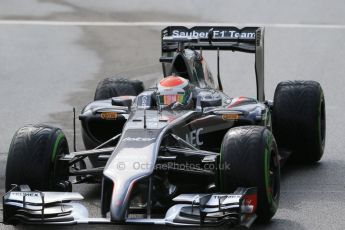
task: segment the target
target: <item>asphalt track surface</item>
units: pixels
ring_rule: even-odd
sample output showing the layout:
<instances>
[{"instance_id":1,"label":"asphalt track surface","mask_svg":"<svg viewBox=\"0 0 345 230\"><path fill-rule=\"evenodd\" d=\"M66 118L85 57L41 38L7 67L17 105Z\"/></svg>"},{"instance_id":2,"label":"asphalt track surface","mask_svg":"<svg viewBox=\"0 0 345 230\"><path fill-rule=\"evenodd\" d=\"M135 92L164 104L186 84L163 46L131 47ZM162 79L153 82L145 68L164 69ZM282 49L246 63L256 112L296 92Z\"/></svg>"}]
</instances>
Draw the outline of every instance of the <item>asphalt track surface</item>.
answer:
<instances>
[{"instance_id":1,"label":"asphalt track surface","mask_svg":"<svg viewBox=\"0 0 345 230\"><path fill-rule=\"evenodd\" d=\"M309 166L289 166L282 171L281 196L279 209L269 225L254 225L252 229L342 229L345 224L345 172L344 109L345 67L344 63L345 51L345 1L334 1L311 0L301 1L170 1L133 1L80 0L72 1L6 0L0 2L0 183L1 194L4 190L4 173L8 148L13 134L20 127L26 124L42 122L61 127L72 144L72 106L80 111L85 104L92 101L95 87L100 79L111 76L123 76L134 79L142 79L148 87L162 77L161 70L158 60L160 53L160 30L170 23L182 25L209 23L217 25L217 22L232 25L266 25L265 49L266 97L272 98L276 86L281 80L308 79L319 81L323 87L326 100L327 120L327 136L325 154L320 163ZM231 53L222 52L221 57L221 74L226 91L231 96L255 96L254 63L253 57L248 54ZM101 190L97 186L79 185L74 188L87 197L85 201L91 215L98 215L100 206L98 201ZM83 226L68 227L74 229L113 229L113 226ZM215 55L207 53L206 58L215 74ZM117 226L122 229L139 229L139 226ZM84 148L78 132L78 149ZM11 229L11 227L0 225L0 229ZM158 228L162 227L141 227L140 228Z\"/></svg>"}]
</instances>

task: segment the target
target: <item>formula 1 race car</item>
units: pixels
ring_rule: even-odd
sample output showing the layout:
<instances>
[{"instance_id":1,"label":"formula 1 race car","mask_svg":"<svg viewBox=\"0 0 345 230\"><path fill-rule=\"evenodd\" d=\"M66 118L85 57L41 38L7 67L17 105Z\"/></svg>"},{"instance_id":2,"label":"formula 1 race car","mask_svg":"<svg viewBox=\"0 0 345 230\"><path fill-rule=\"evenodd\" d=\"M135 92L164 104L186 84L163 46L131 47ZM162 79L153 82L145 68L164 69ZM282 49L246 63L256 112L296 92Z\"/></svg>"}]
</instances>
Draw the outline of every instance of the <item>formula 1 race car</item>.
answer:
<instances>
[{"instance_id":1,"label":"formula 1 race car","mask_svg":"<svg viewBox=\"0 0 345 230\"><path fill-rule=\"evenodd\" d=\"M60 129L45 125L32 125L23 127L15 133L9 151L6 170L6 193L3 198L4 224L74 224L89 223L112 224L158 224L180 226L217 226L223 224L248 227L255 221L268 222L274 215L278 207L280 192L280 168L287 159L292 162L312 163L320 160L324 152L325 140L325 101L321 85L314 81L288 81L279 83L276 89L273 102L265 99L264 88L264 28L254 27L237 28L233 27L192 27L169 26L162 31L162 62L164 78L155 87L144 90L142 81L114 78L107 78L98 84L94 100L83 109L79 117L82 128L82 136L86 150L70 153L66 137ZM223 91L219 71L219 50L237 51L255 54L257 98L227 96ZM84 198L78 193L72 192L72 184L100 183L102 187L100 200L102 217L89 217L87 208L78 202ZM214 79L202 55L203 50L217 50L218 69L217 80Z\"/></svg>"}]
</instances>

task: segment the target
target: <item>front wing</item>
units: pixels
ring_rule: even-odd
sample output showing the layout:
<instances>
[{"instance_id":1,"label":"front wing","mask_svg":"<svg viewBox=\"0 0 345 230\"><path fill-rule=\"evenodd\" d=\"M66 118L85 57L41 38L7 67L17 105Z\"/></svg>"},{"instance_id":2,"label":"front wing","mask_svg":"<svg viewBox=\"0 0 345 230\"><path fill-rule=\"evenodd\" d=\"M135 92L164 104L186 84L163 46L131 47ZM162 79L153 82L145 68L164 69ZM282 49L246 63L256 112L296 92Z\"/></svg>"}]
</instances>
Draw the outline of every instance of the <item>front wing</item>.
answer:
<instances>
[{"instance_id":1,"label":"front wing","mask_svg":"<svg viewBox=\"0 0 345 230\"><path fill-rule=\"evenodd\" d=\"M226 224L233 226L241 225L249 228L256 218L257 192L257 188L238 188L234 193L228 194L182 194L172 199L176 204L169 208L164 217L160 218L128 218L121 222L113 222L108 218L90 218L86 207L77 202L84 198L78 193L58 192L48 192L30 191L30 189L21 190L22 186L15 186L15 188L6 193L3 197L3 212L5 224L15 224L19 223L30 224L48 224L61 225L84 224L154 224L180 226L216 226Z\"/></svg>"}]
</instances>

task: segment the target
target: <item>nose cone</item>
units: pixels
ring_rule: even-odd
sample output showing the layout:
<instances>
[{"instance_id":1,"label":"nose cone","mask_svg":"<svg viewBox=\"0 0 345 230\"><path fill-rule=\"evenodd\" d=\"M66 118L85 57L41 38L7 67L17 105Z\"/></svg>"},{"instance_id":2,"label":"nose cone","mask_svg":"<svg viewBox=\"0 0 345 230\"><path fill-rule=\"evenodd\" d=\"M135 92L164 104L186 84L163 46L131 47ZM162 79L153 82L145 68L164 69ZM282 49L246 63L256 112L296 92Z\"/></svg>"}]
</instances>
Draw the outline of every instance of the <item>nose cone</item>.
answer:
<instances>
[{"instance_id":1,"label":"nose cone","mask_svg":"<svg viewBox=\"0 0 345 230\"><path fill-rule=\"evenodd\" d=\"M152 174L156 161L158 150L156 147L156 140L160 130L129 130L131 129L125 131L121 140L108 162L104 170L104 175L113 181L114 185L110 207L111 221L120 222L125 220L126 208L127 210L131 190L135 182L136 181Z\"/></svg>"}]
</instances>

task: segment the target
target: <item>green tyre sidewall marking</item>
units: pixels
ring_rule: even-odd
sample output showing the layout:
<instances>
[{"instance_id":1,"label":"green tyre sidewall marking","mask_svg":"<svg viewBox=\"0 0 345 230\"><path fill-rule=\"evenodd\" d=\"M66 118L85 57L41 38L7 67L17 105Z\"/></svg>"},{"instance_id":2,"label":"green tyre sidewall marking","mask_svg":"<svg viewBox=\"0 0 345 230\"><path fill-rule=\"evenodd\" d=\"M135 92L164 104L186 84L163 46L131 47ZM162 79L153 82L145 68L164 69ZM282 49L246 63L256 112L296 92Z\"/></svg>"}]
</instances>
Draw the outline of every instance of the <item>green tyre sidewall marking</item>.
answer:
<instances>
[{"instance_id":1,"label":"green tyre sidewall marking","mask_svg":"<svg viewBox=\"0 0 345 230\"><path fill-rule=\"evenodd\" d=\"M268 134L265 150L264 157L264 171L265 185L265 189L268 202L272 211L274 211L277 209L277 205L276 204L273 200L273 196L272 192L269 191L269 168L271 151L272 143L272 138L273 138L271 134Z\"/></svg>"},{"instance_id":2,"label":"green tyre sidewall marking","mask_svg":"<svg viewBox=\"0 0 345 230\"><path fill-rule=\"evenodd\" d=\"M55 162L57 149L60 142L65 136L62 132L60 132L54 144L53 151L51 157L51 162L53 163Z\"/></svg>"},{"instance_id":3,"label":"green tyre sidewall marking","mask_svg":"<svg viewBox=\"0 0 345 230\"><path fill-rule=\"evenodd\" d=\"M55 168L55 163L57 151L58 146L61 141L65 136L63 132L60 131L56 139L53 147L53 151L51 156L51 160L52 166L53 167L50 172L51 174L50 178L49 179L49 187L52 188L54 183L55 171L54 166Z\"/></svg>"}]
</instances>

